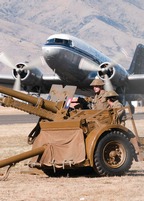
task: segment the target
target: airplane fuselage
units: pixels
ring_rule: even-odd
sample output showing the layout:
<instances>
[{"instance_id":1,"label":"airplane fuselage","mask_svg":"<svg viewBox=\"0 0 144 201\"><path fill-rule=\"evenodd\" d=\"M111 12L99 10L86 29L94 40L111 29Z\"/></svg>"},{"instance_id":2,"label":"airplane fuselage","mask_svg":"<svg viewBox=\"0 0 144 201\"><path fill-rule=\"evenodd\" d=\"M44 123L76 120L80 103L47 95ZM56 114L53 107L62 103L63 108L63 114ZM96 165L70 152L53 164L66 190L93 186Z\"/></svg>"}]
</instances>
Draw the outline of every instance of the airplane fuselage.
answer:
<instances>
[{"instance_id":1,"label":"airplane fuselage","mask_svg":"<svg viewBox=\"0 0 144 201\"><path fill-rule=\"evenodd\" d=\"M48 66L58 74L61 80L65 82L65 84L75 85L79 88L88 88L91 82L97 75L102 77L100 78L104 78L100 75L103 73L99 73L95 70L96 71L83 70L83 66L87 65L88 66L95 65L96 69L97 68L103 63L107 62L111 63L111 60L102 53L100 52L83 41L75 37L65 34L56 34L51 36L47 39L47 40L46 44L42 47L43 55ZM123 85L126 80L127 80L127 76L128 74L125 69L120 66L121 65L117 65L114 67L118 70L116 72L114 68L112 73L109 77L109 79L113 79L113 84L117 86L117 81L120 86L120 81ZM121 75L118 79L114 79L114 74L118 74L117 78L121 73Z\"/></svg>"}]
</instances>

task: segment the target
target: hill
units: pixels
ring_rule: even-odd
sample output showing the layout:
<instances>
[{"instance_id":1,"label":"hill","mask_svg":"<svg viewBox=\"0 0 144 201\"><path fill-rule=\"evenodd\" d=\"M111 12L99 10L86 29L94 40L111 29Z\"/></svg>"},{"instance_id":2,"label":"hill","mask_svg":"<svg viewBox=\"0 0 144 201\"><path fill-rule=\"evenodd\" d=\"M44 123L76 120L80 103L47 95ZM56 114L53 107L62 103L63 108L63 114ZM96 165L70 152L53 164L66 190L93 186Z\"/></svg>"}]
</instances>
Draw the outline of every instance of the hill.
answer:
<instances>
[{"instance_id":1,"label":"hill","mask_svg":"<svg viewBox=\"0 0 144 201\"><path fill-rule=\"evenodd\" d=\"M56 33L65 33L73 35L84 40L108 56L114 58L120 48L124 48L128 53L130 57L127 61L125 60L121 63L127 68L128 68L132 58L135 48L138 43L144 43L144 2L140 0L71 0L67 1L63 0L33 0L29 1L25 0L20 1L12 0L0 0L0 22L1 26L0 39L1 44L0 51L4 51L13 61L15 63L22 61L32 61L41 55L41 47L45 42L49 35ZM1 73L10 73L9 69L1 65ZM48 73L47 67L45 66L41 68L44 73Z\"/></svg>"}]
</instances>

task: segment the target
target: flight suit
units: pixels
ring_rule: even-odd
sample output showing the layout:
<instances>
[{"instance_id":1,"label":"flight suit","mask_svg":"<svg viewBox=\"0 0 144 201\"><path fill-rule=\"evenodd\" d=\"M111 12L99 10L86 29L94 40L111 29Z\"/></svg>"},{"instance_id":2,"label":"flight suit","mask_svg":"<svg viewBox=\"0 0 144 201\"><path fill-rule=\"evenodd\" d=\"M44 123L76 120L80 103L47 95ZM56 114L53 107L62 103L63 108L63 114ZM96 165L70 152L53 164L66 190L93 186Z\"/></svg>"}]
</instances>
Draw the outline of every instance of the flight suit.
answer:
<instances>
[{"instance_id":1,"label":"flight suit","mask_svg":"<svg viewBox=\"0 0 144 201\"><path fill-rule=\"evenodd\" d=\"M104 98L106 91L105 90L101 90L99 94L96 94L92 102L92 109L98 110L107 109L108 108L108 104L105 97Z\"/></svg>"}]
</instances>

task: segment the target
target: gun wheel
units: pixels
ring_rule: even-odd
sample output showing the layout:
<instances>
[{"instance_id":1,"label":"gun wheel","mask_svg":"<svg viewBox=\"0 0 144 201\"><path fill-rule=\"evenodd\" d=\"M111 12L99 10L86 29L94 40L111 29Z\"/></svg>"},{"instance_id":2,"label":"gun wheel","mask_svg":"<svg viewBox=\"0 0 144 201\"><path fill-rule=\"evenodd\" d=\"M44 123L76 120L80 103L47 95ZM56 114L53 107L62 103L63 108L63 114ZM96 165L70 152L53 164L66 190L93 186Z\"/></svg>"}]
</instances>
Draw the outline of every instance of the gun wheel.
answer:
<instances>
[{"instance_id":1,"label":"gun wheel","mask_svg":"<svg viewBox=\"0 0 144 201\"><path fill-rule=\"evenodd\" d=\"M132 164L133 159L133 155L134 151L133 147L128 138L122 133L118 131L111 131L110 133L106 135L99 141L98 145L95 150L94 157L95 170L98 174L100 176L118 176L122 175L129 170Z\"/></svg>"}]
</instances>

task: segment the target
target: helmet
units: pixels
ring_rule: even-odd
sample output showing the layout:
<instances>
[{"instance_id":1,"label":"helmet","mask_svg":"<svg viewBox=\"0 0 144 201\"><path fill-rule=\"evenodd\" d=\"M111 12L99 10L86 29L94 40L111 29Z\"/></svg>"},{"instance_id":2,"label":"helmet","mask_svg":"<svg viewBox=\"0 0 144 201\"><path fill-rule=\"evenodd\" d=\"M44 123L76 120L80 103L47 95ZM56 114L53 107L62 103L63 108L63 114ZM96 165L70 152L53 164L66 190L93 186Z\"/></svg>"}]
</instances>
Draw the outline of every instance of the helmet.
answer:
<instances>
[{"instance_id":1,"label":"helmet","mask_svg":"<svg viewBox=\"0 0 144 201\"><path fill-rule=\"evenodd\" d=\"M119 96L116 92L112 90L113 91L107 91L104 96L106 98L111 97L115 97Z\"/></svg>"},{"instance_id":2,"label":"helmet","mask_svg":"<svg viewBox=\"0 0 144 201\"><path fill-rule=\"evenodd\" d=\"M103 86L104 84L104 82L100 79L95 79L91 82L90 86Z\"/></svg>"}]
</instances>

